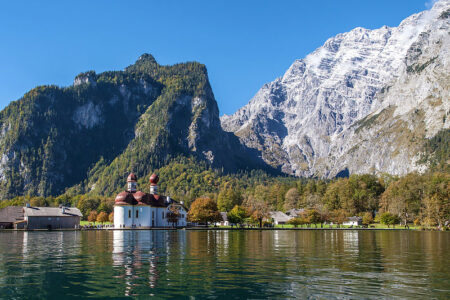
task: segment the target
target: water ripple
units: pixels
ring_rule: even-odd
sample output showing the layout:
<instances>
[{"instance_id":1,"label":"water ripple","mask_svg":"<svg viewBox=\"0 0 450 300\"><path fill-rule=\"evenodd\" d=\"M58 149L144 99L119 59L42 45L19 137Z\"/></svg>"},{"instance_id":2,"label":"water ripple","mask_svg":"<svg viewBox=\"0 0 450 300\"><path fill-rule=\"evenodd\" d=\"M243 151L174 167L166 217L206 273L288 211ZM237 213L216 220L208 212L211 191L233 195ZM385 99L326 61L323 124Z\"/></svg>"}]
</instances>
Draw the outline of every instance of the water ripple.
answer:
<instances>
[{"instance_id":1,"label":"water ripple","mask_svg":"<svg viewBox=\"0 0 450 300\"><path fill-rule=\"evenodd\" d=\"M340 299L450 299L448 254L450 249L450 234L437 232L371 231L158 231L144 231L38 232L0 232L0 299L43 298L47 299L74 298L105 297L120 298L130 296L165 298L175 298L191 296L198 298L260 299L265 298Z\"/></svg>"}]
</instances>

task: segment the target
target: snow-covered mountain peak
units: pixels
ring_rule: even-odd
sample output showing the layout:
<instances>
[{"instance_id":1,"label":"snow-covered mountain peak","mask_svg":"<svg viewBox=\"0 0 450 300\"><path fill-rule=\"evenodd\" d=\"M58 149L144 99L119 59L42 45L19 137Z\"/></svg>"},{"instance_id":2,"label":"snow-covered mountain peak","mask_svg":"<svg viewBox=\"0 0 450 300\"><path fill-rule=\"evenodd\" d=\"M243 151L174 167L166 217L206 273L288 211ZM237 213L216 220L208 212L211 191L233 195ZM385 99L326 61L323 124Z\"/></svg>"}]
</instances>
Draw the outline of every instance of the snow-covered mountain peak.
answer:
<instances>
[{"instance_id":1,"label":"snow-covered mountain peak","mask_svg":"<svg viewBox=\"0 0 450 300\"><path fill-rule=\"evenodd\" d=\"M248 104L231 116L225 115L221 118L222 126L225 130L235 133L248 146L261 150L266 161L288 173L299 175L317 175L317 169L329 156L335 154L330 152L336 139L357 122L386 104L385 99L376 96L381 90L405 75L410 63L413 64L422 53L415 45L430 46L423 40L448 41L448 19L450 0L442 0L435 3L432 9L412 15L401 22L398 27L390 27L386 26L373 30L358 27L346 33L341 33L329 39L320 47L304 58L295 61L283 76L263 86ZM441 51L439 55L446 54Z\"/></svg>"}]
</instances>

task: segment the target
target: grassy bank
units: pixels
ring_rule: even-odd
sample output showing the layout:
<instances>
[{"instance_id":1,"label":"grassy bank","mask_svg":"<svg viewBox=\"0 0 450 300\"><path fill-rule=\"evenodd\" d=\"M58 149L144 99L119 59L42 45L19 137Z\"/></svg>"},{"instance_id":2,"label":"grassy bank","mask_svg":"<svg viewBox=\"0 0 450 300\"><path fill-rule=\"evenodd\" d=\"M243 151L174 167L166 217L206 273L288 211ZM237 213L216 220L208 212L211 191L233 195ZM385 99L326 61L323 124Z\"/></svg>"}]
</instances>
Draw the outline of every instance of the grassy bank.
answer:
<instances>
[{"instance_id":1,"label":"grassy bank","mask_svg":"<svg viewBox=\"0 0 450 300\"><path fill-rule=\"evenodd\" d=\"M81 221L80 224L81 226L85 226L94 225L92 226L101 225L113 225L113 223L109 222L102 222L104 223L98 222L93 222L85 221Z\"/></svg>"},{"instance_id":2,"label":"grassy bank","mask_svg":"<svg viewBox=\"0 0 450 300\"><path fill-rule=\"evenodd\" d=\"M281 229L286 228L297 228L302 229L300 228L306 229L310 228L311 229L321 229L319 228L328 229L337 229L341 228L350 229L406 229L403 225L397 225L388 227L387 225L377 223L371 224L369 228L364 228L361 226L358 227L356 226L340 225L339 227L336 225L325 225L321 226L320 222L317 224L311 224L308 226L304 225L295 227L296 226L288 224L282 225L277 225L269 228ZM425 228L421 226L415 226L412 224L408 224L409 229L413 230L430 229L434 228ZM209 228L236 228L236 226L219 226L215 227L210 225ZM257 226L252 227L257 229ZM248 228L247 226L244 228Z\"/></svg>"}]
</instances>

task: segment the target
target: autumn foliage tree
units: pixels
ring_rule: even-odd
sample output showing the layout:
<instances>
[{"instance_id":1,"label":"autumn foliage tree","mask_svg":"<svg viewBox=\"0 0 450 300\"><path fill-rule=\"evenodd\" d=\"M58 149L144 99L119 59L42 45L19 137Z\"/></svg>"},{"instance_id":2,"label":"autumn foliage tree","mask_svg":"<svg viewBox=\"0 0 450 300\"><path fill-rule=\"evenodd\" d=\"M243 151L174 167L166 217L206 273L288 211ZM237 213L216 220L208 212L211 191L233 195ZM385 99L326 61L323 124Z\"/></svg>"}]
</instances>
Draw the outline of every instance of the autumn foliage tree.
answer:
<instances>
[{"instance_id":1,"label":"autumn foliage tree","mask_svg":"<svg viewBox=\"0 0 450 300\"><path fill-rule=\"evenodd\" d=\"M392 183L386 190L381 197L380 210L383 212L388 212L401 218L405 226L408 221L412 221L419 215L421 208L421 204L424 193L424 184L425 178L415 173L411 173Z\"/></svg>"},{"instance_id":2,"label":"autumn foliage tree","mask_svg":"<svg viewBox=\"0 0 450 300\"><path fill-rule=\"evenodd\" d=\"M331 218L332 222L338 225L339 228L341 224L343 224L347 217L347 212L343 209L339 209L334 211L331 213Z\"/></svg>"},{"instance_id":3,"label":"autumn foliage tree","mask_svg":"<svg viewBox=\"0 0 450 300\"><path fill-rule=\"evenodd\" d=\"M93 210L89 213L88 220L90 222L95 222L97 219L97 212L94 210Z\"/></svg>"},{"instance_id":4,"label":"autumn foliage tree","mask_svg":"<svg viewBox=\"0 0 450 300\"><path fill-rule=\"evenodd\" d=\"M434 223L438 225L441 230L445 223L445 221L450 219L450 175L443 173L435 173L429 178L425 197L423 201L424 207L423 209L427 219L428 223Z\"/></svg>"},{"instance_id":5,"label":"autumn foliage tree","mask_svg":"<svg viewBox=\"0 0 450 300\"><path fill-rule=\"evenodd\" d=\"M367 212L363 214L362 222L364 225L368 225L372 223L373 223L373 217L371 212Z\"/></svg>"},{"instance_id":6,"label":"autumn foliage tree","mask_svg":"<svg viewBox=\"0 0 450 300\"><path fill-rule=\"evenodd\" d=\"M317 229L317 223L319 223L321 222L321 218L320 214L317 210L313 209L311 209L306 212L307 218L309 224L314 224Z\"/></svg>"},{"instance_id":7,"label":"autumn foliage tree","mask_svg":"<svg viewBox=\"0 0 450 300\"><path fill-rule=\"evenodd\" d=\"M301 226L305 224L307 224L307 220L304 217L300 216L301 217L296 217L291 219L286 223L292 225L295 227L299 226L299 225Z\"/></svg>"},{"instance_id":8,"label":"autumn foliage tree","mask_svg":"<svg viewBox=\"0 0 450 300\"><path fill-rule=\"evenodd\" d=\"M101 222L103 225L103 223L108 221L108 214L105 212L104 211L100 212L97 216L96 220L97 222Z\"/></svg>"},{"instance_id":9,"label":"autumn foliage tree","mask_svg":"<svg viewBox=\"0 0 450 300\"><path fill-rule=\"evenodd\" d=\"M216 222L221 220L221 216L218 210L217 205L215 201L209 198L205 197L200 197L202 198L198 198L192 203L188 213L188 220L192 222L199 223L206 223L207 226L209 222Z\"/></svg>"},{"instance_id":10,"label":"autumn foliage tree","mask_svg":"<svg viewBox=\"0 0 450 300\"><path fill-rule=\"evenodd\" d=\"M297 207L299 202L300 196L299 192L298 192L297 188L291 188L286 192L285 197L284 206L284 210L287 211L289 210Z\"/></svg>"},{"instance_id":11,"label":"autumn foliage tree","mask_svg":"<svg viewBox=\"0 0 450 300\"><path fill-rule=\"evenodd\" d=\"M109 222L114 223L114 212L111 212L108 217L109 221Z\"/></svg>"},{"instance_id":12,"label":"autumn foliage tree","mask_svg":"<svg viewBox=\"0 0 450 300\"><path fill-rule=\"evenodd\" d=\"M269 208L267 204L263 201L258 199L251 196L247 199L246 203L246 207L247 205L248 212L252 220L256 221L259 223L259 227L262 227L263 220L269 217Z\"/></svg>"}]
</instances>

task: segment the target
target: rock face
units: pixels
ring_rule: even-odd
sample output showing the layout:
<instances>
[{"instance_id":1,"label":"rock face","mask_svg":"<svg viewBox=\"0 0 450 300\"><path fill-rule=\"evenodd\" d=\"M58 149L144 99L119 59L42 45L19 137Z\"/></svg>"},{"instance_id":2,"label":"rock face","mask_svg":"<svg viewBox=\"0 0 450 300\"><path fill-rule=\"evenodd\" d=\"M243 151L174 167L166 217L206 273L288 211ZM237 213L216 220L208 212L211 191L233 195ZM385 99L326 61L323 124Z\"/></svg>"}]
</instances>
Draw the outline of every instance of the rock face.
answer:
<instances>
[{"instance_id":1,"label":"rock face","mask_svg":"<svg viewBox=\"0 0 450 300\"><path fill-rule=\"evenodd\" d=\"M264 161L275 167L281 167L285 173L301 176L333 177L344 173L383 172L402 174L427 167L417 163L419 150L425 138L433 137L440 129L448 128L449 100L449 22L450 0L436 2L432 9L410 16L396 28L384 27L374 30L357 28L347 33L340 34L326 41L324 45L302 59L295 61L283 76L263 86L249 103L231 116L224 115L221 119L223 129L235 134L248 146L262 151Z\"/></svg>"},{"instance_id":2,"label":"rock face","mask_svg":"<svg viewBox=\"0 0 450 300\"><path fill-rule=\"evenodd\" d=\"M243 146L233 134L223 131L220 124L218 108L209 83L205 66L195 62L170 66L160 66L151 55L145 54L123 71L98 73L91 71L78 75L71 86L64 88L49 86L35 88L0 112L0 199L26 194L47 196L59 194L74 186L77 192L83 193L91 191L100 194L112 195L119 186L124 173L133 170L143 177L175 157L186 156L205 162L212 167L223 169L226 173L251 168L267 168L255 150Z\"/></svg>"}]
</instances>

